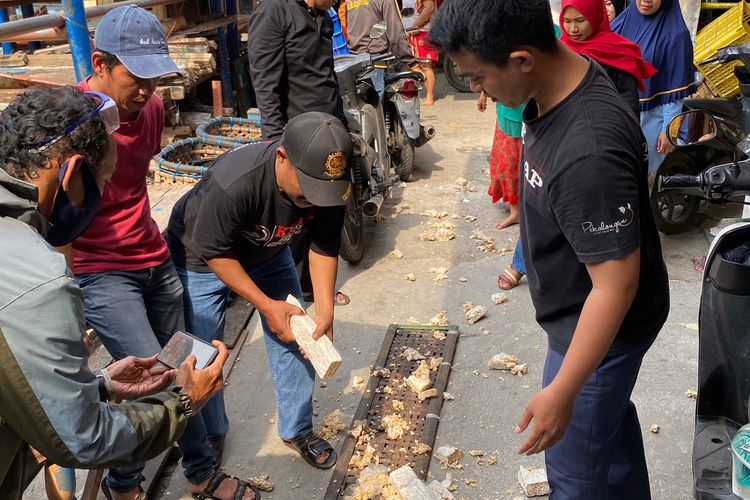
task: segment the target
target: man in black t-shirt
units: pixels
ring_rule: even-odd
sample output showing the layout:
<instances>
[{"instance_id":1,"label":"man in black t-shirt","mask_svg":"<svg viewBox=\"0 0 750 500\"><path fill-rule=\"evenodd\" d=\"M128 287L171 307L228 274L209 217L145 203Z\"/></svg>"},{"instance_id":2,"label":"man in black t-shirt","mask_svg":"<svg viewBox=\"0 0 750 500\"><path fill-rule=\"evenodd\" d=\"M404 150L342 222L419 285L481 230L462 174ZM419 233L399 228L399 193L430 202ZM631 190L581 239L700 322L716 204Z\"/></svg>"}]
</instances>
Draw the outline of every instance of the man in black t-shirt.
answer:
<instances>
[{"instance_id":1,"label":"man in black t-shirt","mask_svg":"<svg viewBox=\"0 0 750 500\"><path fill-rule=\"evenodd\" d=\"M593 61L573 53L556 40L548 0L447 0L441 8L429 39L442 48L470 75L473 91L482 91L509 108L526 103L520 203L522 245L536 318L550 338L542 389L528 403L515 431L521 434L533 420L533 426L518 453L545 453L552 499L649 499L650 492L640 427L631 395L643 357L665 321L669 310L668 281L659 241L648 202L646 144L640 129L602 69Z\"/></svg>"},{"instance_id":2,"label":"man in black t-shirt","mask_svg":"<svg viewBox=\"0 0 750 500\"><path fill-rule=\"evenodd\" d=\"M289 322L291 316L303 312L284 301L290 293L302 303L302 292L288 245L291 238L306 228L312 241L309 257L312 281L315 291L316 329L313 336L317 339L324 335L333 338L333 300L344 207L351 193L348 166L352 151L350 136L341 122L333 116L318 112L309 112L297 116L289 122L280 141L250 144L226 153L217 159L204 178L175 205L168 227L167 241L185 290L186 330L206 341L222 338L228 289L232 290L250 302L261 314L267 354L278 405L278 428L280 437L313 466L323 469L331 468L336 462L336 451L312 431L312 397L315 374L311 364L303 358L291 332ZM222 393L209 401L199 415L210 439L226 436L228 425Z\"/></svg>"},{"instance_id":3,"label":"man in black t-shirt","mask_svg":"<svg viewBox=\"0 0 750 500\"><path fill-rule=\"evenodd\" d=\"M316 111L328 113L346 122L334 67L334 58L332 45L333 23L327 11L336 3L332 0L263 0L254 10L249 23L248 53L250 73L262 119L261 127L264 140L279 140L288 121L303 112ZM314 300L308 260L310 237L303 231L289 242L297 267L305 299L309 302ZM346 305L350 299L340 291L335 294L336 304Z\"/></svg>"}]
</instances>

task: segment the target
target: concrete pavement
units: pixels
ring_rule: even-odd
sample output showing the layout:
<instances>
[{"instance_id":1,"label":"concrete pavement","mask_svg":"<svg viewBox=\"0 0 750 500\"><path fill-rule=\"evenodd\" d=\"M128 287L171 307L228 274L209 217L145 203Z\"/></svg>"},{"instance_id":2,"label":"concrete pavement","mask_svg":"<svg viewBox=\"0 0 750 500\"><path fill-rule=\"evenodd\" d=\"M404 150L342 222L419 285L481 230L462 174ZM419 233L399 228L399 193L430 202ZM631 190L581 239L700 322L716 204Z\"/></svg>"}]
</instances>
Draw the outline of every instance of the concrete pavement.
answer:
<instances>
[{"instance_id":1,"label":"concrete pavement","mask_svg":"<svg viewBox=\"0 0 750 500\"><path fill-rule=\"evenodd\" d=\"M439 74L436 106L423 109L424 122L435 125L439 133L433 141L417 151L417 166L413 181L395 191L382 210L386 220L369 227L370 245L360 265L340 264L339 286L351 296L352 304L336 309L336 343L345 361L327 387L315 389L317 420L337 409L348 424L362 394L352 389L353 376L367 377L389 323L406 323L411 315L424 322L443 309L451 322L460 326L461 333L448 390L457 397L443 406L436 446L450 444L465 449L497 450L497 464L479 466L469 456L462 461L466 469L452 473L460 486L456 498L476 499L507 498L522 495L515 476L520 465L543 465L542 457L521 458L514 451L522 440L511 432L529 398L539 389L546 346L545 333L537 326L525 279L510 295L508 304L493 306L489 296L497 291L495 277L510 261L511 256L479 252L469 236L475 227L497 238L497 247L512 247L518 235L517 227L499 231L493 225L504 213L502 206L493 206L485 193L488 185L488 161L494 125L494 109L481 114L476 111L473 94L454 94ZM672 310L662 333L646 357L633 398L639 408L654 499L690 499L694 400L686 398L685 390L696 387L697 333L691 326L697 322L700 279L689 258L706 254L707 242L701 231L662 239L669 268ZM258 321L251 321L252 330L226 388L231 427L223 460L228 473L246 477L268 472L277 488L262 497L274 499L321 499L332 473L313 470L277 440L274 398ZM431 208L463 216L457 222L457 239L447 242L421 242L418 237L430 219L419 214ZM522 378L486 369L489 357L504 350L530 364L530 373ZM462 305L466 300L489 307L487 317L473 326L464 321ZM169 483L164 499L185 498L183 474L176 472ZM436 283L426 271L431 267L448 267L448 279ZM458 190L453 182L461 175L476 185L476 192ZM430 474L442 480L446 473L433 461ZM400 261L389 255L395 247L405 254ZM662 427L657 435L648 431L653 423ZM415 283L403 279L408 272L417 275ZM476 222L466 222L465 215L476 217ZM466 485L465 480L475 479L475 486Z\"/></svg>"}]
</instances>

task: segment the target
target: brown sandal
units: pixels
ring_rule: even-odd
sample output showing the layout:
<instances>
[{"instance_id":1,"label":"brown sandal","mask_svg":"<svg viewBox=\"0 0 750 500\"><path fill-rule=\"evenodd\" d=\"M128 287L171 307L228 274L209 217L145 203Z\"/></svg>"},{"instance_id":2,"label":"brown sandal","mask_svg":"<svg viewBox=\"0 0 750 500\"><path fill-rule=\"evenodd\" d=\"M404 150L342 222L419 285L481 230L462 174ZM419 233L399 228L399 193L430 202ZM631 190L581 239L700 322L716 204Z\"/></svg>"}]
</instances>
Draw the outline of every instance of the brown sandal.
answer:
<instances>
[{"instance_id":1,"label":"brown sandal","mask_svg":"<svg viewBox=\"0 0 750 500\"><path fill-rule=\"evenodd\" d=\"M517 270L511 266L509 266L497 277L497 285L500 289L505 290L510 290L517 286L519 282L523 275Z\"/></svg>"}]
</instances>

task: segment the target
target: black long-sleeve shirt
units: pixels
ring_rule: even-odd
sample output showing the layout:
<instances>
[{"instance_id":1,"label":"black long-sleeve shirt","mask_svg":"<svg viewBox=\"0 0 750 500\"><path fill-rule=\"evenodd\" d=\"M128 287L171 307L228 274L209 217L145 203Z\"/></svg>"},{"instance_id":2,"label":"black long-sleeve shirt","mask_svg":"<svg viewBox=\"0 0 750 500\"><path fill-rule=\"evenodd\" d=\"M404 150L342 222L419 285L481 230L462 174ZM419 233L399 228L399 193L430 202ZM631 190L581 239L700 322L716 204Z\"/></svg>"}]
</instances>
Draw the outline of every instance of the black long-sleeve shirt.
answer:
<instances>
[{"instance_id":1,"label":"black long-sleeve shirt","mask_svg":"<svg viewBox=\"0 0 750 500\"><path fill-rule=\"evenodd\" d=\"M256 8L251 17L248 34L248 49L250 73L262 119L262 132L265 139L279 139L288 120L295 116L308 111L326 112L344 120L343 108L338 89L334 68L332 45L333 23L326 12L311 8L303 0L264 0Z\"/></svg>"},{"instance_id":2,"label":"black long-sleeve shirt","mask_svg":"<svg viewBox=\"0 0 750 500\"><path fill-rule=\"evenodd\" d=\"M601 65L614 84L616 89L628 106L634 113L636 118L640 120L639 92L638 89L638 83L635 77L631 74L625 71L606 65Z\"/></svg>"}]
</instances>

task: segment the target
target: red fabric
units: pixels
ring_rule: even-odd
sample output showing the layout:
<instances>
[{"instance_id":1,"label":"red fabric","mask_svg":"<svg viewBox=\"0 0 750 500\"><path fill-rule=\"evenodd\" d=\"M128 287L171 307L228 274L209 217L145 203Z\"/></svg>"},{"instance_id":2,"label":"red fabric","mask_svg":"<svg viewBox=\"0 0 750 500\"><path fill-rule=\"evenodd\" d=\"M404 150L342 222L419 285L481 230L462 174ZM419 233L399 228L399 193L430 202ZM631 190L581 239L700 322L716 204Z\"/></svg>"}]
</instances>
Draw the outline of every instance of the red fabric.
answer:
<instances>
[{"instance_id":1,"label":"red fabric","mask_svg":"<svg viewBox=\"0 0 750 500\"><path fill-rule=\"evenodd\" d=\"M429 43L428 38L428 32L422 31L423 32L418 32L409 36L409 43L416 58L419 59L427 59L433 62L438 62L438 51L436 47Z\"/></svg>"},{"instance_id":2,"label":"red fabric","mask_svg":"<svg viewBox=\"0 0 750 500\"><path fill-rule=\"evenodd\" d=\"M496 126L490 160L490 181L488 192L494 204L501 200L512 205L518 205L518 195L520 168L520 158L522 142L520 138L516 138L506 135Z\"/></svg>"},{"instance_id":3,"label":"red fabric","mask_svg":"<svg viewBox=\"0 0 750 500\"><path fill-rule=\"evenodd\" d=\"M610 24L606 12L604 0L562 0L559 22L562 29L561 41L575 52L588 56L600 63L630 73L636 78L640 91L646 91L643 81L657 72L656 68L642 59L640 47L636 44L618 34L611 31ZM586 18L593 28L593 34L587 39L583 41L578 41L571 39L565 30L563 21L565 8L569 6L575 8Z\"/></svg>"},{"instance_id":4,"label":"red fabric","mask_svg":"<svg viewBox=\"0 0 750 500\"><path fill-rule=\"evenodd\" d=\"M104 189L98 214L94 221L84 234L73 243L74 273L81 274L115 271L133 271L161 265L169 256L169 251L157 225L151 217L146 181L150 159L159 151L164 121L164 110L162 100L154 93L135 121L121 124L120 128L113 135L117 144L117 168L111 180ZM80 89L89 90L87 79L79 84Z\"/></svg>"}]
</instances>

